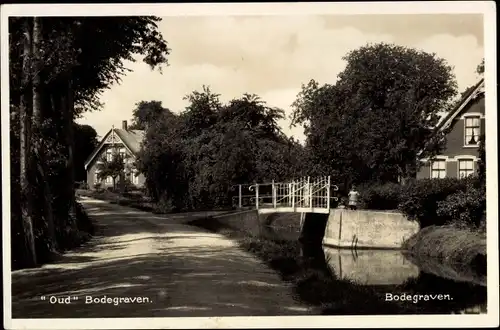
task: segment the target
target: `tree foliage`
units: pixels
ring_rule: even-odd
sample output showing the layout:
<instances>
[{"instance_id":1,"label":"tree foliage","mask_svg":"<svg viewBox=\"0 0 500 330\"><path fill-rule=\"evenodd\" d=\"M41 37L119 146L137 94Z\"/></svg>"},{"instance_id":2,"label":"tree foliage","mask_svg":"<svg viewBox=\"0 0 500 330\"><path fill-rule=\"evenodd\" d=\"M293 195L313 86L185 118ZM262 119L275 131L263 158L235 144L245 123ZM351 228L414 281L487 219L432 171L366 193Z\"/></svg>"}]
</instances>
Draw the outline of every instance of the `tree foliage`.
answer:
<instances>
[{"instance_id":1,"label":"tree foliage","mask_svg":"<svg viewBox=\"0 0 500 330\"><path fill-rule=\"evenodd\" d=\"M175 209L198 209L231 205L231 187L236 184L245 184L251 182L262 182L290 178L298 174L299 159L302 155L302 146L286 137L279 128L278 121L284 117L283 110L270 107L255 95L246 94L225 104L220 101L219 95L212 92L209 87L204 86L203 91L195 91L186 97L189 103L185 110L179 115L164 115L147 130L146 139L139 157L138 166L146 177L146 184L153 198Z\"/></svg>"},{"instance_id":2,"label":"tree foliage","mask_svg":"<svg viewBox=\"0 0 500 330\"><path fill-rule=\"evenodd\" d=\"M483 75L484 73L485 67L484 58L483 58L480 64L477 66L476 71L478 74Z\"/></svg>"},{"instance_id":3,"label":"tree foliage","mask_svg":"<svg viewBox=\"0 0 500 330\"><path fill-rule=\"evenodd\" d=\"M417 157L431 157L440 151L444 142L444 133L435 133L434 126L438 123L439 113L448 108L452 98L456 93L456 83L450 66L443 60L434 55L412 49L390 44L381 43L362 47L347 54L344 59L347 63L346 68L341 72L335 85L320 85L313 80L303 87L294 103L293 124L304 124L308 147L311 153L311 157L318 166L321 173L335 175L339 183L375 181L397 181L399 177L412 177L418 168Z\"/></svg>"},{"instance_id":4,"label":"tree foliage","mask_svg":"<svg viewBox=\"0 0 500 330\"><path fill-rule=\"evenodd\" d=\"M13 268L34 266L50 257L51 253L78 244L79 224L75 216L77 209L74 194L75 166L81 162L75 154L79 133L75 132L74 119L84 112L100 109L99 95L114 83L118 83L123 75L128 72L124 61L134 61L136 57L142 57L144 62L155 69L167 64L168 49L167 44L157 29L157 17L10 17L9 22L9 32L11 128L11 166L13 179L11 183L12 205Z\"/></svg>"},{"instance_id":5,"label":"tree foliage","mask_svg":"<svg viewBox=\"0 0 500 330\"><path fill-rule=\"evenodd\" d=\"M164 112L171 113L169 109L164 108L161 101L153 101L145 102L147 101L142 101L137 104L133 111L132 125L129 127L130 129L145 130L150 124L154 122L164 114Z\"/></svg>"},{"instance_id":6,"label":"tree foliage","mask_svg":"<svg viewBox=\"0 0 500 330\"><path fill-rule=\"evenodd\" d=\"M100 159L100 161L97 166L97 177L99 180L103 180L107 178L107 177L111 177L113 181L113 188L116 188L116 181L119 177L122 182L125 178L124 174L126 169L125 162L128 160L127 157L121 155L117 150L113 150L112 155L112 159L110 160L107 159L106 155L103 155Z\"/></svg>"}]
</instances>

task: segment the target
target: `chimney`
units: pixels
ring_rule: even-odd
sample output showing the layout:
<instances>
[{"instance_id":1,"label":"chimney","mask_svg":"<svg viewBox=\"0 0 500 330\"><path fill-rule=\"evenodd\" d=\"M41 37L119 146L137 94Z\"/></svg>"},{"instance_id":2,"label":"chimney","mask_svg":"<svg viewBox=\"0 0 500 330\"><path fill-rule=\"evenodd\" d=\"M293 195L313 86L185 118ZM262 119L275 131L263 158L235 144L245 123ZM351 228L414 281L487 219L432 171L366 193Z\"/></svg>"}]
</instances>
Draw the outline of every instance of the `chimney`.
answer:
<instances>
[{"instance_id":1,"label":"chimney","mask_svg":"<svg viewBox=\"0 0 500 330\"><path fill-rule=\"evenodd\" d=\"M128 121L124 120L122 122L122 129L127 130L127 122Z\"/></svg>"}]
</instances>

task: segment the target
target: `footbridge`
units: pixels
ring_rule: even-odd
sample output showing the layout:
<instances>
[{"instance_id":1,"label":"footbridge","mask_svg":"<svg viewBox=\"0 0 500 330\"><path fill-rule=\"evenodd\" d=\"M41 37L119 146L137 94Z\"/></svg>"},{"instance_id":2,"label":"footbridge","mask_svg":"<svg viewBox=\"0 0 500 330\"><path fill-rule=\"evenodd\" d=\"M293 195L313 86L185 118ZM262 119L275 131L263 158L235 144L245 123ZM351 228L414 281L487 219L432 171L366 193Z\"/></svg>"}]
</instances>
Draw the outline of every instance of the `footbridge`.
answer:
<instances>
[{"instance_id":1,"label":"footbridge","mask_svg":"<svg viewBox=\"0 0 500 330\"><path fill-rule=\"evenodd\" d=\"M348 210L336 208L338 199L338 187L332 184L329 176L323 177L305 177L287 182L274 182L236 185L232 187L233 206L246 211L233 213L217 218L227 226L248 232L253 235L261 235L265 232L264 227L269 227L279 219L281 225L290 223L290 228L294 227L299 234L298 239L309 244L328 245L336 248L393 249L401 249L402 243L419 231L418 223L409 221L404 214L397 212L366 210ZM275 215L272 213L300 213L300 217L292 215Z\"/></svg>"},{"instance_id":2,"label":"footbridge","mask_svg":"<svg viewBox=\"0 0 500 330\"><path fill-rule=\"evenodd\" d=\"M247 184L243 184L232 186L233 195L232 197L233 205L240 209L257 209L259 214L272 213L317 213L326 214L330 213L332 202L338 201L337 197L333 196L338 187L331 184L330 176L322 177L305 177L287 182L278 182Z\"/></svg>"}]
</instances>

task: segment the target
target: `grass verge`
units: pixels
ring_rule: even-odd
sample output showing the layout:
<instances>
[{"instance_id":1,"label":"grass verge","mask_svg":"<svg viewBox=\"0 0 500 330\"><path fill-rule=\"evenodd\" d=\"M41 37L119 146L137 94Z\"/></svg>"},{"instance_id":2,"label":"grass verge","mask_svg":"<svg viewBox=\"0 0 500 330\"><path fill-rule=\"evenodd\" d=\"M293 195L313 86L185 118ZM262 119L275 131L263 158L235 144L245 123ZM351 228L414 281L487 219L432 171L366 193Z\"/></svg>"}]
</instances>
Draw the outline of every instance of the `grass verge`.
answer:
<instances>
[{"instance_id":1,"label":"grass verge","mask_svg":"<svg viewBox=\"0 0 500 330\"><path fill-rule=\"evenodd\" d=\"M105 190L96 191L94 190L84 190L82 189L77 191L78 195L106 201L110 203L130 207L139 210L156 214L165 214L178 213L178 211L166 209L155 203L140 193L138 194L126 193L122 194ZM211 208L209 209L199 209L195 211L230 211L230 208L221 208L217 209Z\"/></svg>"},{"instance_id":2,"label":"grass verge","mask_svg":"<svg viewBox=\"0 0 500 330\"><path fill-rule=\"evenodd\" d=\"M403 302L385 301L385 291L377 291L372 287L359 285L352 281L345 279L338 279L323 266L315 264L314 259L302 256L300 243L296 241L276 241L253 236L233 229L223 224L214 218L192 220L189 224L223 235L236 241L242 249L253 254L278 273L283 280L291 283L297 298L304 303L320 308L322 315L370 315L409 314L418 313L418 307L413 304Z\"/></svg>"},{"instance_id":3,"label":"grass verge","mask_svg":"<svg viewBox=\"0 0 500 330\"><path fill-rule=\"evenodd\" d=\"M404 247L410 255L417 259L432 258L437 260L443 264L453 267L460 265L464 268L469 268L474 270L480 275L486 275L486 238L485 234L469 229L461 228L451 225L445 226L431 226L424 228L405 242Z\"/></svg>"},{"instance_id":4,"label":"grass verge","mask_svg":"<svg viewBox=\"0 0 500 330\"><path fill-rule=\"evenodd\" d=\"M134 196L133 198L124 196L122 195L105 190L100 191L82 190L78 190L78 195L102 200L110 202L112 204L116 204L126 206L137 209L143 211L155 213L163 213L158 211L154 204L148 201L143 199L140 195Z\"/></svg>"}]
</instances>

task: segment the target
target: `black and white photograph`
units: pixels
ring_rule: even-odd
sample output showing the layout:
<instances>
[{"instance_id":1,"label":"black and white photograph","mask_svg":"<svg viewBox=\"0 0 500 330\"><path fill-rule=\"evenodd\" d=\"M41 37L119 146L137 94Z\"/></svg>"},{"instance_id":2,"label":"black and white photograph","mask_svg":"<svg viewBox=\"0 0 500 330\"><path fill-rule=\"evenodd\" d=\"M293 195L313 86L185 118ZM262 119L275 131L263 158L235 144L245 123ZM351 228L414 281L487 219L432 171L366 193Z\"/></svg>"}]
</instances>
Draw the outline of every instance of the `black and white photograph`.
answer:
<instances>
[{"instance_id":1,"label":"black and white photograph","mask_svg":"<svg viewBox=\"0 0 500 330\"><path fill-rule=\"evenodd\" d=\"M496 33L496 4L492 1L373 2L357 3L300 3L10 4L1 6L2 170L4 329L104 329L298 327L359 327L468 326L499 326Z\"/></svg>"}]
</instances>

